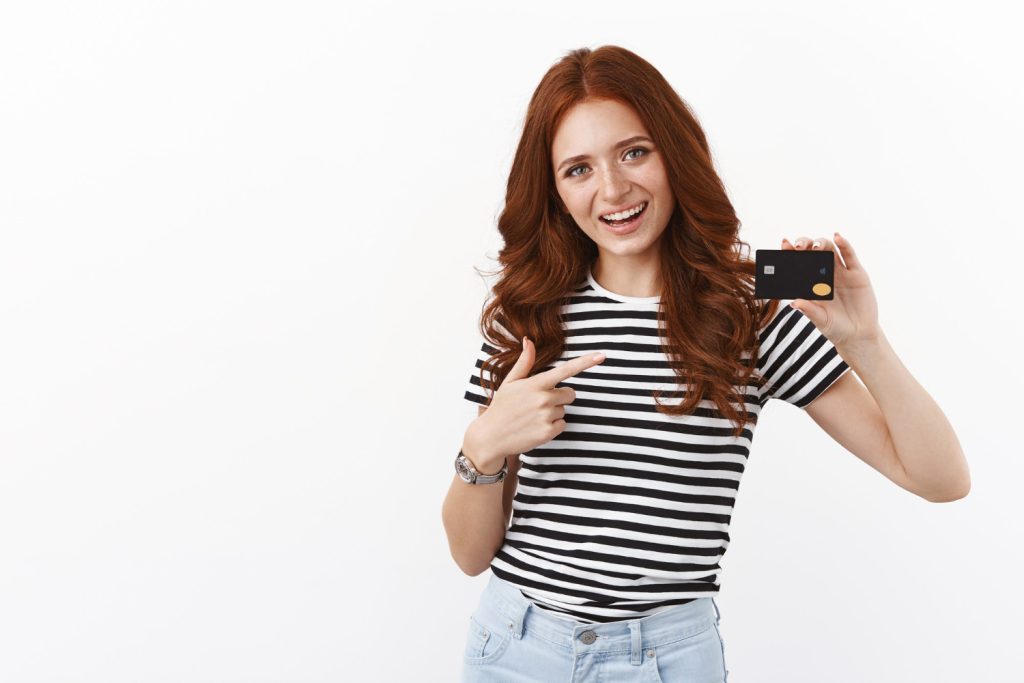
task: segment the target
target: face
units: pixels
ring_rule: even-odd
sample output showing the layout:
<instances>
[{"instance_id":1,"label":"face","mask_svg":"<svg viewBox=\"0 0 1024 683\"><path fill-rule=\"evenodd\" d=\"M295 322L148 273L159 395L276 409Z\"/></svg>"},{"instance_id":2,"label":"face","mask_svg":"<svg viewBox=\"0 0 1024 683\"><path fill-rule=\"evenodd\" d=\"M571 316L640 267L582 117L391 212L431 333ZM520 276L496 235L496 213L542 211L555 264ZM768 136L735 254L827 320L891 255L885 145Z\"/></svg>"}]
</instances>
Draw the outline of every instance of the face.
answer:
<instances>
[{"instance_id":1,"label":"face","mask_svg":"<svg viewBox=\"0 0 1024 683\"><path fill-rule=\"evenodd\" d=\"M581 103L569 110L558 127L552 143L552 158L557 192L576 223L598 246L600 260L607 265L629 262L633 265L657 263L658 242L674 209L675 199L669 185L661 153L655 146L641 120L632 108L618 101L600 100ZM640 216L621 229L608 224L601 216L633 208L642 204L647 204ZM621 142L637 137L642 137L620 146Z\"/></svg>"}]
</instances>

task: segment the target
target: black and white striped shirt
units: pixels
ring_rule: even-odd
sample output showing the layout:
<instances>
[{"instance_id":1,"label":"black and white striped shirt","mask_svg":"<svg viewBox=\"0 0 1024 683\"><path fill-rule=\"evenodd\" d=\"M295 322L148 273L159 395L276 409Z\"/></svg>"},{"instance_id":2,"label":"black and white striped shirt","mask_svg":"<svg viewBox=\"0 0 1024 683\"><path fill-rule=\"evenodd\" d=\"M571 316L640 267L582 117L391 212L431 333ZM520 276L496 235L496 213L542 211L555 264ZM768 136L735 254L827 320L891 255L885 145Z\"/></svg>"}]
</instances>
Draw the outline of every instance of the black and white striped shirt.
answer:
<instances>
[{"instance_id":1,"label":"black and white striped shirt","mask_svg":"<svg viewBox=\"0 0 1024 683\"><path fill-rule=\"evenodd\" d=\"M720 562L728 546L731 515L759 412L771 397L804 408L850 368L827 338L800 312L781 300L776 316L760 330L757 372L767 380L760 390L753 383L743 389L747 411L756 417L739 438L731 436L733 423L723 418L712 401L702 400L692 416L672 417L657 413L652 391L678 392L679 386L659 342L658 297L629 297L606 291L590 275L561 309L567 344L561 359L537 372L563 364L572 358L601 350L607 359L558 385L574 387L577 400L565 406L566 429L554 439L521 455L511 523L503 544L490 566L493 573L517 586L526 598L555 616L585 623L606 622L647 616L719 591ZM495 349L483 342L463 398L485 406L488 397L479 380L480 365ZM676 403L669 393L661 403Z\"/></svg>"}]
</instances>

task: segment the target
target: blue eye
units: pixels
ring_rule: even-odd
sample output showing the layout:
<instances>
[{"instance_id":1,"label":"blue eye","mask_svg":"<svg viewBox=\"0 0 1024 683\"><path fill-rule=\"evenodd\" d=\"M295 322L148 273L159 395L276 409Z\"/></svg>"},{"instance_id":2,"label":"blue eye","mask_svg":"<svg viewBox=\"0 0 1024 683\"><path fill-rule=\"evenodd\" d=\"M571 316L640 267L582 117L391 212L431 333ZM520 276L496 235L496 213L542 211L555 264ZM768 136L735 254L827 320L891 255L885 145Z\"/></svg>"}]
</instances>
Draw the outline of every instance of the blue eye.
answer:
<instances>
[{"instance_id":1,"label":"blue eye","mask_svg":"<svg viewBox=\"0 0 1024 683\"><path fill-rule=\"evenodd\" d=\"M581 165L574 166L567 170L565 174L566 177L582 177L579 175L574 173L575 170L583 168L586 166L585 164ZM641 147L635 147L627 150L626 156L635 151L643 152L642 156L646 156L648 152L647 148Z\"/></svg>"}]
</instances>

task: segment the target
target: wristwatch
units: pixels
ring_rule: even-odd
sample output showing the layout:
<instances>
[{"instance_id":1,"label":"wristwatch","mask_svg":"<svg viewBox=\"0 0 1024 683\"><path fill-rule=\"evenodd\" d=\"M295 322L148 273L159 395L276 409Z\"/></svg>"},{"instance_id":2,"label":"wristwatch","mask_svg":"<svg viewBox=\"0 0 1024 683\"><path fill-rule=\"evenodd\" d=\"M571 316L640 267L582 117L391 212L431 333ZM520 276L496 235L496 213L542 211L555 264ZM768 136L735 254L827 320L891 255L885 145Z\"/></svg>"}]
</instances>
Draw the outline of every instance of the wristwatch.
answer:
<instances>
[{"instance_id":1,"label":"wristwatch","mask_svg":"<svg viewBox=\"0 0 1024 683\"><path fill-rule=\"evenodd\" d=\"M504 479L508 471L508 465L507 458L504 462L501 470L494 474L487 475L479 473L469 459L460 450L455 460L455 469L459 476L465 481L470 484L486 484L499 482Z\"/></svg>"}]
</instances>

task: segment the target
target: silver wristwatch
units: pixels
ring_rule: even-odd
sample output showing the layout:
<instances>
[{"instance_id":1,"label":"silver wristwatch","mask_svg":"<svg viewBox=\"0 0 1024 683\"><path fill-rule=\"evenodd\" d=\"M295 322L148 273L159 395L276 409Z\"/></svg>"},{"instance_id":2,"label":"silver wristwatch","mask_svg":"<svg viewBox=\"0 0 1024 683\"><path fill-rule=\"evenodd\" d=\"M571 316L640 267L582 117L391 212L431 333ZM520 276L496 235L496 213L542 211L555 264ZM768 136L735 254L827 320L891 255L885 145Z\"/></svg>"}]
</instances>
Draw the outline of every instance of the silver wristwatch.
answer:
<instances>
[{"instance_id":1,"label":"silver wristwatch","mask_svg":"<svg viewBox=\"0 0 1024 683\"><path fill-rule=\"evenodd\" d=\"M479 473L467 457L460 450L455 460L455 469L459 476L465 481L470 484L486 484L500 482L504 479L508 471L508 463L506 458L500 471L494 474L487 475Z\"/></svg>"}]
</instances>

